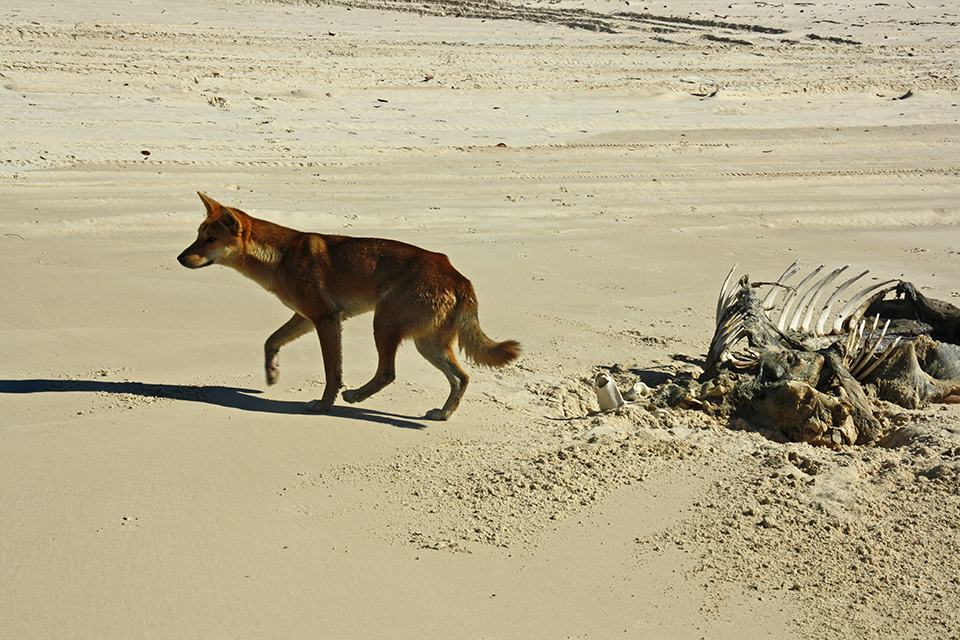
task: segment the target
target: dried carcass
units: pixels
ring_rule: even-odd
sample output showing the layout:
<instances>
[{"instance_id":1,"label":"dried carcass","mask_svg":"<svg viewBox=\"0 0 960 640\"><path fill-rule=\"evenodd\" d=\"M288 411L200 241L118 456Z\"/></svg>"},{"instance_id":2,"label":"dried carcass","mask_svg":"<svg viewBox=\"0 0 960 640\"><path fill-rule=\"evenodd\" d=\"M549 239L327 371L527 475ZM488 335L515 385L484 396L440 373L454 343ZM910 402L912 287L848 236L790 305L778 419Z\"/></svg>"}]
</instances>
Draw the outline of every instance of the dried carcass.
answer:
<instances>
[{"instance_id":1,"label":"dried carcass","mask_svg":"<svg viewBox=\"0 0 960 640\"><path fill-rule=\"evenodd\" d=\"M717 305L715 333L699 380L665 384L656 390L652 402L658 405L696 407L760 429L776 432L789 439L829 445L869 443L881 436L884 426L875 413L875 399L893 402L908 408L919 408L933 402L960 400L960 308L924 296L909 281L889 280L858 288L853 296L843 297L868 271L843 279L848 265L825 273L821 265L794 287L788 281L801 270L795 262L775 282L751 282L746 274L731 286L736 265L723 283Z\"/></svg>"}]
</instances>

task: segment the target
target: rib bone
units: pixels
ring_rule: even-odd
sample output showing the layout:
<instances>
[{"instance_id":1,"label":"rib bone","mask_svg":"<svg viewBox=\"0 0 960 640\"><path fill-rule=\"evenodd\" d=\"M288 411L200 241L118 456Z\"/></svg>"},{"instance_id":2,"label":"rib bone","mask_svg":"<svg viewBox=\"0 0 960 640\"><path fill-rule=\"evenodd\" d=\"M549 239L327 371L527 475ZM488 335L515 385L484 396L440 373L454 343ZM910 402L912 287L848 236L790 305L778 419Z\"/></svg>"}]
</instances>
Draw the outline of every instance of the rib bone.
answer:
<instances>
[{"instance_id":1,"label":"rib bone","mask_svg":"<svg viewBox=\"0 0 960 640\"><path fill-rule=\"evenodd\" d=\"M784 288L783 284L799 270L799 260L797 260L786 269L778 279L775 284L767 294L761 303L764 310L771 310L774 306L776 297L780 290Z\"/></svg>"},{"instance_id":2,"label":"rib bone","mask_svg":"<svg viewBox=\"0 0 960 640\"><path fill-rule=\"evenodd\" d=\"M853 358L848 370L855 376L864 363L872 355L889 326L889 319L878 338L874 341L873 338L876 332L879 321L879 314L874 319L872 326L868 334L864 337L862 341L859 340L852 353ZM860 326L863 326L864 322L860 322Z\"/></svg>"},{"instance_id":3,"label":"rib bone","mask_svg":"<svg viewBox=\"0 0 960 640\"><path fill-rule=\"evenodd\" d=\"M805 285L822 271L825 265L821 265L810 274L790 293L785 302L777 325L777 329L782 332L786 329L787 320L790 314L789 313L791 305Z\"/></svg>"},{"instance_id":4,"label":"rib bone","mask_svg":"<svg viewBox=\"0 0 960 640\"><path fill-rule=\"evenodd\" d=\"M804 332L808 330L817 301L824 288L850 266L846 265L833 271L825 277L810 290L798 306L796 314L792 320L790 326L791 330L799 329ZM798 322L801 312L804 308L806 309L803 317L802 322Z\"/></svg>"},{"instance_id":5,"label":"rib bone","mask_svg":"<svg viewBox=\"0 0 960 640\"><path fill-rule=\"evenodd\" d=\"M833 305L842 293L852 284L870 272L867 269L858 275L851 278L838 287L828 299L822 311L816 327L815 334L818 336L825 336L824 327L828 319Z\"/></svg>"},{"instance_id":6,"label":"rib bone","mask_svg":"<svg viewBox=\"0 0 960 640\"><path fill-rule=\"evenodd\" d=\"M896 350L902 340L902 336L897 336L891 345L886 349L883 352L868 368L858 374L857 380L864 380L889 356Z\"/></svg>"},{"instance_id":7,"label":"rib bone","mask_svg":"<svg viewBox=\"0 0 960 640\"><path fill-rule=\"evenodd\" d=\"M723 283L718 300L716 316L716 321L719 326L723 314L728 307L733 298L734 294L727 295L727 288L734 272L734 271L738 265L734 264Z\"/></svg>"},{"instance_id":8,"label":"rib bone","mask_svg":"<svg viewBox=\"0 0 960 640\"><path fill-rule=\"evenodd\" d=\"M863 290L855 296L842 308L834 322L832 333L837 334L842 332L844 323L851 314L868 298L883 289L900 281L894 279L873 285Z\"/></svg>"}]
</instances>

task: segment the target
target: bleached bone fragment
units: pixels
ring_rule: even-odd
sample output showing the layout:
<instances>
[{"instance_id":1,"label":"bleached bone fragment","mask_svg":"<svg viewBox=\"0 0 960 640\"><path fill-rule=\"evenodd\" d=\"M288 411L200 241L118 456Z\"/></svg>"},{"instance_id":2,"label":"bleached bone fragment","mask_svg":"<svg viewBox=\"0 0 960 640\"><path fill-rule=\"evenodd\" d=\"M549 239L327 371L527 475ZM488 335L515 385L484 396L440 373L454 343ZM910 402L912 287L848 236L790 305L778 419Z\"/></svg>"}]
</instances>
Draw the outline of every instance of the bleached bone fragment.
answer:
<instances>
[{"instance_id":1,"label":"bleached bone fragment","mask_svg":"<svg viewBox=\"0 0 960 640\"><path fill-rule=\"evenodd\" d=\"M900 280L893 279L873 285L863 290L848 301L846 305L842 308L834 322L833 329L833 334L838 334L842 332L844 324L848 317L861 306L864 301L871 296L877 294L884 288L888 291L893 289L892 285L896 285Z\"/></svg>"},{"instance_id":2,"label":"bleached bone fragment","mask_svg":"<svg viewBox=\"0 0 960 640\"><path fill-rule=\"evenodd\" d=\"M900 281L893 281L894 285L884 287L868 296L849 316L848 322L856 322L865 315L874 302L881 300L889 293L896 290Z\"/></svg>"},{"instance_id":3,"label":"bleached bone fragment","mask_svg":"<svg viewBox=\"0 0 960 640\"><path fill-rule=\"evenodd\" d=\"M856 376L858 372L866 361L870 358L889 327L889 319L886 323L881 333L875 341L873 338L876 333L879 322L879 314L874 319L872 326L868 334L854 348L852 361L848 369L852 375Z\"/></svg>"},{"instance_id":4,"label":"bleached bone fragment","mask_svg":"<svg viewBox=\"0 0 960 640\"><path fill-rule=\"evenodd\" d=\"M777 329L782 332L786 329L788 319L790 316L790 311L792 304L806 284L814 278L824 269L825 265L821 265L810 274L790 293L785 302L777 324Z\"/></svg>"},{"instance_id":5,"label":"bleached bone fragment","mask_svg":"<svg viewBox=\"0 0 960 640\"><path fill-rule=\"evenodd\" d=\"M825 336L824 329L833 306L841 294L855 282L870 272L867 269L858 275L851 278L846 281L836 289L826 302L822 311L815 330L815 335L820 336Z\"/></svg>"},{"instance_id":6,"label":"bleached bone fragment","mask_svg":"<svg viewBox=\"0 0 960 640\"><path fill-rule=\"evenodd\" d=\"M603 373L599 373L595 380L597 397L599 406L602 411L612 410L624 405L624 401L620 391L616 384L611 377Z\"/></svg>"},{"instance_id":7,"label":"bleached bone fragment","mask_svg":"<svg viewBox=\"0 0 960 640\"><path fill-rule=\"evenodd\" d=\"M715 337L708 355L708 359L712 361L717 360L722 360L723 356L729 351L731 345L735 344L742 339L747 336L746 329L745 329L742 324L731 327L729 332Z\"/></svg>"},{"instance_id":8,"label":"bleached bone fragment","mask_svg":"<svg viewBox=\"0 0 960 640\"><path fill-rule=\"evenodd\" d=\"M844 352L849 354L855 352L860 344L862 343L862 337L865 324L865 321L861 320L857 325L851 328L849 333L846 338Z\"/></svg>"},{"instance_id":9,"label":"bleached bone fragment","mask_svg":"<svg viewBox=\"0 0 960 640\"><path fill-rule=\"evenodd\" d=\"M633 386L623 397L626 402L636 402L641 400L642 398L650 395L653 391L643 382L641 381L634 384Z\"/></svg>"},{"instance_id":10,"label":"bleached bone fragment","mask_svg":"<svg viewBox=\"0 0 960 640\"><path fill-rule=\"evenodd\" d=\"M775 284L764 298L761 305L764 310L770 310L774 308L776 297L780 290L784 288L785 282L799 270L799 259L787 268L777 280Z\"/></svg>"},{"instance_id":11,"label":"bleached bone fragment","mask_svg":"<svg viewBox=\"0 0 960 640\"><path fill-rule=\"evenodd\" d=\"M846 265L835 270L829 274L816 286L810 299L806 304L806 311L801 322L799 324L799 330L803 332L808 332L813 314L819 298L826 286L830 284L851 265Z\"/></svg>"},{"instance_id":12,"label":"bleached bone fragment","mask_svg":"<svg viewBox=\"0 0 960 640\"><path fill-rule=\"evenodd\" d=\"M800 324L802 318L815 297L817 297L820 290L834 272L832 272L820 280L814 283L802 294L798 302L791 318L786 328L791 331L797 330Z\"/></svg>"},{"instance_id":13,"label":"bleached bone fragment","mask_svg":"<svg viewBox=\"0 0 960 640\"><path fill-rule=\"evenodd\" d=\"M720 324L715 335L721 338L724 344L728 344L727 339L728 336L738 329L742 329L745 316L742 312L738 311L731 314Z\"/></svg>"},{"instance_id":14,"label":"bleached bone fragment","mask_svg":"<svg viewBox=\"0 0 960 640\"><path fill-rule=\"evenodd\" d=\"M852 375L859 380L865 380L879 364L894 351L902 339L899 335L871 364L870 362L885 337L891 321L887 320L879 336L870 343L874 331L861 343L855 347L855 357L849 369ZM879 320L877 315L874 322L874 330Z\"/></svg>"},{"instance_id":15,"label":"bleached bone fragment","mask_svg":"<svg viewBox=\"0 0 960 640\"><path fill-rule=\"evenodd\" d=\"M902 340L902 336L897 336L891 345L886 349L883 352L867 369L858 374L858 380L864 380L868 378L872 372L894 352L900 344Z\"/></svg>"},{"instance_id":16,"label":"bleached bone fragment","mask_svg":"<svg viewBox=\"0 0 960 640\"><path fill-rule=\"evenodd\" d=\"M757 365L759 361L759 357L751 353L749 359L742 358L732 353L727 353L721 358L721 362L727 363L734 368L740 370L747 370L751 369Z\"/></svg>"},{"instance_id":17,"label":"bleached bone fragment","mask_svg":"<svg viewBox=\"0 0 960 640\"><path fill-rule=\"evenodd\" d=\"M735 263L733 267L732 267L722 285L718 301L716 315L716 322L719 325L721 319L724 311L728 308L735 294L732 292L728 298L727 290L734 271L738 265Z\"/></svg>"}]
</instances>

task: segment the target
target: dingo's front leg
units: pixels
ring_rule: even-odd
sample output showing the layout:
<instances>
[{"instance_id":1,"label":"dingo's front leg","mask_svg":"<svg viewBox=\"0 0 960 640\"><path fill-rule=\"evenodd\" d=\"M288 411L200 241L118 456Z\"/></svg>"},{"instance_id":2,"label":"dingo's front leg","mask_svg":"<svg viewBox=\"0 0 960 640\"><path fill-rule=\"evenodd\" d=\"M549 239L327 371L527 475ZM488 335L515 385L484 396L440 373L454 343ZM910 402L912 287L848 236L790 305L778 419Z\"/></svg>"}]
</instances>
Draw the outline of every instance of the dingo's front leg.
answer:
<instances>
[{"instance_id":1,"label":"dingo's front leg","mask_svg":"<svg viewBox=\"0 0 960 640\"><path fill-rule=\"evenodd\" d=\"M309 402L306 407L308 411L320 413L326 412L333 406L342 384L341 320L339 316L325 317L314 322L319 338L324 365L325 379L325 387L321 399Z\"/></svg>"},{"instance_id":2,"label":"dingo's front leg","mask_svg":"<svg viewBox=\"0 0 960 640\"><path fill-rule=\"evenodd\" d=\"M296 312L292 318L283 325L268 338L264 346L266 380L268 385L274 385L279 380L279 351L282 346L308 333L313 327L313 322Z\"/></svg>"}]
</instances>

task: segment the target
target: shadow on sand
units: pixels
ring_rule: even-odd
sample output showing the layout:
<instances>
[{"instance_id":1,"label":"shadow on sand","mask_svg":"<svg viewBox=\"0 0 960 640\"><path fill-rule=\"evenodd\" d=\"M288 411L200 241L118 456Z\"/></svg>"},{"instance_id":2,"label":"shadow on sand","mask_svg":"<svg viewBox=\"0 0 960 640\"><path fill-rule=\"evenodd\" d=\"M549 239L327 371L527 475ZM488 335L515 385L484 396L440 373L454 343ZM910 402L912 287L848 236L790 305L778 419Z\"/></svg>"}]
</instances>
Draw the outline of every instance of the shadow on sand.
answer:
<instances>
[{"instance_id":1,"label":"shadow on sand","mask_svg":"<svg viewBox=\"0 0 960 640\"><path fill-rule=\"evenodd\" d=\"M261 391L233 387L159 384L89 380L28 379L24 380L0 380L0 394L71 393L104 393L120 395L132 395L150 398L162 398L201 403L254 412L297 415L315 415L305 410L306 401L277 400L260 397ZM350 406L335 405L325 416L362 420L408 429L424 429L426 425L413 419Z\"/></svg>"}]
</instances>

